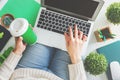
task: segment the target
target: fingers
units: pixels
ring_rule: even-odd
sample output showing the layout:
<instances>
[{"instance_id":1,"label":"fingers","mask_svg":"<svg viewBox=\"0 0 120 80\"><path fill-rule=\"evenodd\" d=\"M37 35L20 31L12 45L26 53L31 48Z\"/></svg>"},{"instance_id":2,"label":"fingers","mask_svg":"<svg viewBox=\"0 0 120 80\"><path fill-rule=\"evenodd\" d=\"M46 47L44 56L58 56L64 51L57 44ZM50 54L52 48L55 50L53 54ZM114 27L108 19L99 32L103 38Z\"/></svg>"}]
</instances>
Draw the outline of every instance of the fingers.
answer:
<instances>
[{"instance_id":1,"label":"fingers","mask_svg":"<svg viewBox=\"0 0 120 80\"><path fill-rule=\"evenodd\" d=\"M18 42L22 42L23 38L22 37L18 37L17 40Z\"/></svg>"},{"instance_id":2,"label":"fingers","mask_svg":"<svg viewBox=\"0 0 120 80\"><path fill-rule=\"evenodd\" d=\"M74 32L75 38L78 38L78 30L77 25L74 26L75 30Z\"/></svg>"},{"instance_id":3,"label":"fingers","mask_svg":"<svg viewBox=\"0 0 120 80\"><path fill-rule=\"evenodd\" d=\"M21 37L19 37L19 40L22 41L24 39Z\"/></svg>"},{"instance_id":4,"label":"fingers","mask_svg":"<svg viewBox=\"0 0 120 80\"><path fill-rule=\"evenodd\" d=\"M75 25L75 31L74 35L75 33L75 38L79 38L81 41L83 37L83 31L82 33L79 29L78 31L77 25Z\"/></svg>"},{"instance_id":5,"label":"fingers","mask_svg":"<svg viewBox=\"0 0 120 80\"><path fill-rule=\"evenodd\" d=\"M21 43L23 40L23 38L21 37L16 37L15 40L16 44Z\"/></svg>"},{"instance_id":6,"label":"fingers","mask_svg":"<svg viewBox=\"0 0 120 80\"><path fill-rule=\"evenodd\" d=\"M69 27L69 35L65 33L65 38L67 42L69 39L75 39L73 38L77 39L77 38L84 41L84 43L87 39L87 36L84 35L82 31L78 30L77 25L75 25L74 28L75 29L74 32L75 30L74 35L76 36L73 36L73 32L71 27Z\"/></svg>"},{"instance_id":7,"label":"fingers","mask_svg":"<svg viewBox=\"0 0 120 80\"><path fill-rule=\"evenodd\" d=\"M88 41L87 40L87 36L82 33L84 32L78 31L78 35L79 34L78 38L84 42Z\"/></svg>"},{"instance_id":8,"label":"fingers","mask_svg":"<svg viewBox=\"0 0 120 80\"><path fill-rule=\"evenodd\" d=\"M67 33L64 33L65 38L66 42L66 46L68 46L69 42L69 37Z\"/></svg>"},{"instance_id":9,"label":"fingers","mask_svg":"<svg viewBox=\"0 0 120 80\"><path fill-rule=\"evenodd\" d=\"M65 39L67 43L69 39L69 37L67 33L66 33L64 33Z\"/></svg>"},{"instance_id":10,"label":"fingers","mask_svg":"<svg viewBox=\"0 0 120 80\"><path fill-rule=\"evenodd\" d=\"M83 42L86 42L87 40L87 36L83 35Z\"/></svg>"},{"instance_id":11,"label":"fingers","mask_svg":"<svg viewBox=\"0 0 120 80\"><path fill-rule=\"evenodd\" d=\"M69 33L70 39L73 39L73 32L71 27L69 27Z\"/></svg>"},{"instance_id":12,"label":"fingers","mask_svg":"<svg viewBox=\"0 0 120 80\"><path fill-rule=\"evenodd\" d=\"M83 37L83 31L82 33L79 29L78 34L78 38L81 40Z\"/></svg>"}]
</instances>

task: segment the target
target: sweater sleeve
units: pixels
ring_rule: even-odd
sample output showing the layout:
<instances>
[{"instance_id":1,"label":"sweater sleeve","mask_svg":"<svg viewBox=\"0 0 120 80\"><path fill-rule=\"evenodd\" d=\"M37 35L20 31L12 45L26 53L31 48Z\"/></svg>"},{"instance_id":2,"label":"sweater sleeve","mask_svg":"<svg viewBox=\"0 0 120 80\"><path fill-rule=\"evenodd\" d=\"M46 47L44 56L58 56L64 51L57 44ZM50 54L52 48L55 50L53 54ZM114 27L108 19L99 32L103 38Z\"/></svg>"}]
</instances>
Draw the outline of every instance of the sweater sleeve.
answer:
<instances>
[{"instance_id":1,"label":"sweater sleeve","mask_svg":"<svg viewBox=\"0 0 120 80\"><path fill-rule=\"evenodd\" d=\"M15 68L19 61L21 57L20 55L17 55L12 52L4 62L0 67L0 80L9 80L9 79L14 71Z\"/></svg>"},{"instance_id":2,"label":"sweater sleeve","mask_svg":"<svg viewBox=\"0 0 120 80\"><path fill-rule=\"evenodd\" d=\"M87 80L87 79L84 67L83 62L81 59L80 62L78 64L74 64L68 65L69 69L70 80Z\"/></svg>"}]
</instances>

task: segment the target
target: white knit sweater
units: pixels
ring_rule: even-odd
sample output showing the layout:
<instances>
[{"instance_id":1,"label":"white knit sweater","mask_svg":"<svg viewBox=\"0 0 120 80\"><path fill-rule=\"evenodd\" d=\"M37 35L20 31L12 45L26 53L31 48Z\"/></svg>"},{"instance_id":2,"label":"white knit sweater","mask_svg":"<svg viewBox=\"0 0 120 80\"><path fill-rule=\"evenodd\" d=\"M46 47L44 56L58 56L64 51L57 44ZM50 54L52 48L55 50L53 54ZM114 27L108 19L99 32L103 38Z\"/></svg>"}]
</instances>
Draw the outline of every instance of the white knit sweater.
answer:
<instances>
[{"instance_id":1,"label":"white knit sweater","mask_svg":"<svg viewBox=\"0 0 120 80\"><path fill-rule=\"evenodd\" d=\"M15 70L15 68L22 56L17 55L12 52L9 56L4 62L0 68L0 80L62 80L62 79L51 73L41 70L29 68L20 68ZM68 65L69 68L70 80L87 80L86 78L85 71L83 66L83 62L81 60L80 63L76 64L74 64Z\"/></svg>"}]
</instances>

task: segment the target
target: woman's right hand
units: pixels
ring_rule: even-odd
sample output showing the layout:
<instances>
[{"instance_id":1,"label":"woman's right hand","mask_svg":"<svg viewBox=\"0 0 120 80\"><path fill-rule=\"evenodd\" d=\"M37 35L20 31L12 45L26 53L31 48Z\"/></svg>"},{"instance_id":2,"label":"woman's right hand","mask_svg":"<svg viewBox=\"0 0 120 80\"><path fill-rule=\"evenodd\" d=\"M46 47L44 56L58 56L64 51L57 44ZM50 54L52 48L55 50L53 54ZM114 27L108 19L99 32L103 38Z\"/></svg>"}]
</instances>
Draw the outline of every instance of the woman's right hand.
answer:
<instances>
[{"instance_id":1,"label":"woman's right hand","mask_svg":"<svg viewBox=\"0 0 120 80\"><path fill-rule=\"evenodd\" d=\"M69 34L65 33L64 36L65 34L66 46L67 50L70 56L72 63L74 64L79 62L81 58L81 54L83 45L87 38L84 34L83 36L83 32L82 32L77 29L77 25L75 25L74 35L73 37L73 33L71 27L69 27Z\"/></svg>"}]
</instances>

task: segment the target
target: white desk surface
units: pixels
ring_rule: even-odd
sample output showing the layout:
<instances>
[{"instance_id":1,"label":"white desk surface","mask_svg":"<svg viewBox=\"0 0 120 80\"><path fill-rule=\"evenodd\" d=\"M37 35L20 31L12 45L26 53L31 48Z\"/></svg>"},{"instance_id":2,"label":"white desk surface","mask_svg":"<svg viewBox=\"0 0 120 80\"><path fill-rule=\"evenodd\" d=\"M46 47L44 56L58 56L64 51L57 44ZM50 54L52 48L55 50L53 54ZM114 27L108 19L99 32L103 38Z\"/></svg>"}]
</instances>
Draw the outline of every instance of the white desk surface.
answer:
<instances>
[{"instance_id":1,"label":"white desk surface","mask_svg":"<svg viewBox=\"0 0 120 80\"><path fill-rule=\"evenodd\" d=\"M91 34L89 43L87 49L87 54L88 54L93 51L94 51L98 48L106 45L116 41L120 39L120 24L119 26L115 26L107 21L106 16L105 17L106 10L109 5L114 2L118 2L119 1L120 3L120 0L104 0L105 2L105 3L99 14L96 19L94 24L92 33ZM98 28L99 29L103 27L107 27L105 26L110 26L110 28L113 34L117 34L116 35L115 39L110 40L103 42L97 42L94 35L94 30L95 32ZM98 76L86 75L88 76L88 80L108 80L105 73L103 74L102 74Z\"/></svg>"},{"instance_id":2,"label":"white desk surface","mask_svg":"<svg viewBox=\"0 0 120 80\"><path fill-rule=\"evenodd\" d=\"M5 4L6 4L8 0L0 0L0 11L2 9Z\"/></svg>"},{"instance_id":3,"label":"white desk surface","mask_svg":"<svg viewBox=\"0 0 120 80\"><path fill-rule=\"evenodd\" d=\"M110 4L114 2L118 2L119 1L120 3L120 0L105 0L105 3L98 16L95 21L95 23L91 34L89 43L87 49L87 54L86 54L87 56L90 52L95 51L95 49L99 48L100 47L104 46L113 42L117 40L119 40L120 36L119 33L120 35L120 26L115 26L107 21L106 16L105 18L106 9ZM97 42L94 35L94 31L100 28L105 27L107 26L111 26L110 27L112 31L112 33L116 34L117 36L116 35L115 39L109 40L110 41L101 42ZM97 76L93 76L87 73L88 80L108 80L105 73L102 74ZM7 46L5 46L3 50L2 49L1 53L6 49L11 46L14 46L15 42L14 43L14 38L11 38L7 44ZM39 2L41 1L37 0L35 0Z\"/></svg>"},{"instance_id":4,"label":"white desk surface","mask_svg":"<svg viewBox=\"0 0 120 80\"><path fill-rule=\"evenodd\" d=\"M108 22L105 15L106 11L106 8L112 3L118 1L120 2L120 0L106 0L104 5L99 14L95 21L95 23L93 27L93 30L91 34L89 43L87 53L91 52L91 51L95 50L95 49L110 43L115 41L120 38L120 24L118 27L116 24L116 26ZM103 27L108 27L106 26L110 26L110 28L113 34L117 34L116 35L115 39L106 41L104 42L97 42L94 35L94 30L95 32L98 28L99 29Z\"/></svg>"}]
</instances>

